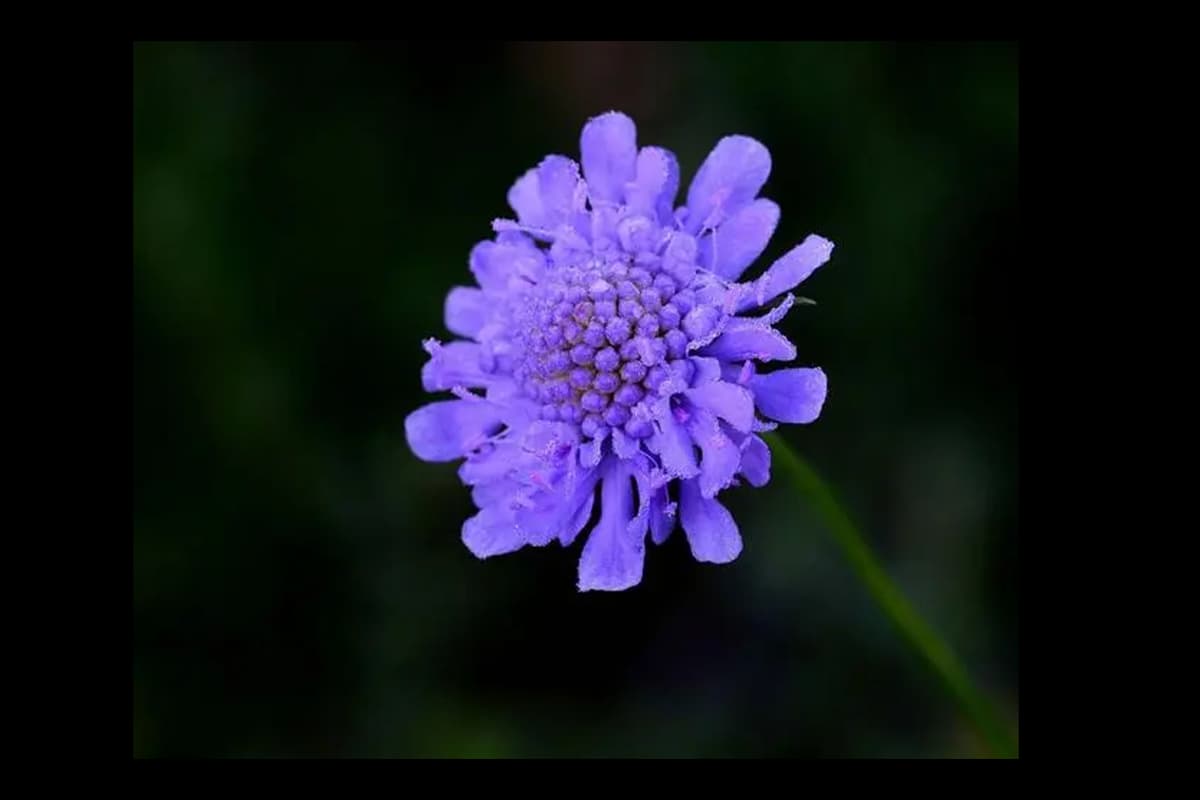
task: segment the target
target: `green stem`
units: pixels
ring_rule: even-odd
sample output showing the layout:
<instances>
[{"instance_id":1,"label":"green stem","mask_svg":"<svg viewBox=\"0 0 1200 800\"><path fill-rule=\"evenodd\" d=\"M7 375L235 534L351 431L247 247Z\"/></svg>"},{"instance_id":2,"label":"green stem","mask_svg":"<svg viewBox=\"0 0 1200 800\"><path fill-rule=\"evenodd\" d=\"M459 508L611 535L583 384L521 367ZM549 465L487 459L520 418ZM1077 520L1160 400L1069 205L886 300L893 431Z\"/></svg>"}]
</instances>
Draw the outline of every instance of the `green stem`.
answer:
<instances>
[{"instance_id":1,"label":"green stem","mask_svg":"<svg viewBox=\"0 0 1200 800\"><path fill-rule=\"evenodd\" d=\"M789 473L797 486L820 514L849 562L874 599L908 642L923 658L939 677L962 711L974 724L991 749L1001 757L1012 758L1018 755L1018 741L1015 733L1005 724L986 697L975 687L963 665L945 643L920 616L888 576L869 546L837 501L830 489L815 471L793 451L777 433L768 433L763 435L771 447L775 463Z\"/></svg>"}]
</instances>

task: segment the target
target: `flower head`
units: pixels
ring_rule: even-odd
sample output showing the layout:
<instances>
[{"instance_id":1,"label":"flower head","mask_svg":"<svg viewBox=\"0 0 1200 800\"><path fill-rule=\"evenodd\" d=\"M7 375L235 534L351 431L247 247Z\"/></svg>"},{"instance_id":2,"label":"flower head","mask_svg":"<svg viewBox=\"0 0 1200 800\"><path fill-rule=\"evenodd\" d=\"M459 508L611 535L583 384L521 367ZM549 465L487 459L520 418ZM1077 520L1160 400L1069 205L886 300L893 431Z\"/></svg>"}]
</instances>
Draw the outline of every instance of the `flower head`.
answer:
<instances>
[{"instance_id":1,"label":"flower head","mask_svg":"<svg viewBox=\"0 0 1200 800\"><path fill-rule=\"evenodd\" d=\"M680 523L696 560L725 564L743 549L737 525L717 495L743 478L756 487L769 481L770 451L757 434L780 423L809 423L818 417L825 399L827 378L820 368L759 369L761 365L795 360L796 347L774 327L795 303L790 291L830 258L833 243L812 234L750 282L738 282L746 268L763 252L779 218L779 206L758 196L772 164L766 147L750 137L729 135L718 142L691 182L684 206L674 207L681 177L674 154L658 147L637 148L635 123L622 113L610 112L589 120L581 135L582 165L554 154L516 180L507 197L518 219L493 221L494 238L475 245L468 262L478 286L452 288L445 302L446 327L463 340L424 342L430 357L421 374L425 390L455 395L415 410L405 421L408 443L418 457L435 462L465 459L458 472L479 511L463 524L462 541L480 559L557 540L568 547L587 528L599 501L599 518L587 535L579 565L579 590L623 590L641 582L646 536L660 545Z\"/></svg>"}]
</instances>

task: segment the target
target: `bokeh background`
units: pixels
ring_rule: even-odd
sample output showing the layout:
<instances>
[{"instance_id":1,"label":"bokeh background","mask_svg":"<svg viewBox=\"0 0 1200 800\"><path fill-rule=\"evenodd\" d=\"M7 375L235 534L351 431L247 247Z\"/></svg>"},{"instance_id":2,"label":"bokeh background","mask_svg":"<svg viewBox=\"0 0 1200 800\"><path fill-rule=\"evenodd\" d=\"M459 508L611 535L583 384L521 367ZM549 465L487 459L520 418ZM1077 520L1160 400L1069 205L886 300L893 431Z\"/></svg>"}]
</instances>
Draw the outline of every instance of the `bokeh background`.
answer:
<instances>
[{"instance_id":1,"label":"bokeh background","mask_svg":"<svg viewBox=\"0 0 1200 800\"><path fill-rule=\"evenodd\" d=\"M814 231L837 242L834 258L801 288L819 304L794 310L781 327L800 345L800 363L824 366L831 382L827 406L815 425L785 427L783 436L826 476L907 594L1014 720L1018 712L1015 301L1009 277L1017 268L1018 48L999 43L449 43L431 44L135 44L133 56L134 565L133 750L136 757L560 757L971 757L985 752L936 681L875 607L816 518L779 474L765 489L739 488L722 495L740 523L746 550L731 566L695 564L680 534L649 552L643 585L621 594L575 592L576 547L553 546L480 562L459 543L460 522L473 511L453 466L419 463L404 444L403 417L421 403L422 337L441 336L444 292L469 279L467 252L506 211L504 196L515 177L550 152L577 156L579 129L590 115L620 108L638 121L640 142L674 149L687 182L718 137L735 132L756 136L772 150L775 171L764 190L784 211L763 266Z\"/></svg>"}]
</instances>

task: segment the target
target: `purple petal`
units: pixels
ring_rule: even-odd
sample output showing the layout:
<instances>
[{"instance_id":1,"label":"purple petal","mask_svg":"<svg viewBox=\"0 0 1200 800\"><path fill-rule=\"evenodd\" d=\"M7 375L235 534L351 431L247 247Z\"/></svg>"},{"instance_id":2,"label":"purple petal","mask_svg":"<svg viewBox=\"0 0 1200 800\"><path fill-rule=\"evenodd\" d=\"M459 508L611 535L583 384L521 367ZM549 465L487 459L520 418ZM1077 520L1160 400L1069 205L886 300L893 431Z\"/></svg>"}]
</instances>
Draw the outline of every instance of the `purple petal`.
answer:
<instances>
[{"instance_id":1,"label":"purple petal","mask_svg":"<svg viewBox=\"0 0 1200 800\"><path fill-rule=\"evenodd\" d=\"M754 376L750 382L756 404L763 415L782 422L793 423L809 423L818 418L825 400L827 388L827 377L821 368L792 368Z\"/></svg>"},{"instance_id":2,"label":"purple petal","mask_svg":"<svg viewBox=\"0 0 1200 800\"><path fill-rule=\"evenodd\" d=\"M644 540L629 533L629 523L633 517L633 498L630 473L625 461L612 459L603 481L601 492L601 518L589 536L580 559L578 588L582 591L596 590L618 591L637 585L642 579L644 556Z\"/></svg>"},{"instance_id":3,"label":"purple petal","mask_svg":"<svg viewBox=\"0 0 1200 800\"><path fill-rule=\"evenodd\" d=\"M540 420L530 425L520 438L521 448L544 462L552 462L560 466L569 465L574 448L579 443L579 431L573 424Z\"/></svg>"},{"instance_id":4,"label":"purple petal","mask_svg":"<svg viewBox=\"0 0 1200 800\"><path fill-rule=\"evenodd\" d=\"M480 559L511 552L520 549L526 542L511 517L501 506L488 506L465 522L462 529L462 540L469 550Z\"/></svg>"},{"instance_id":5,"label":"purple petal","mask_svg":"<svg viewBox=\"0 0 1200 800\"><path fill-rule=\"evenodd\" d=\"M742 541L736 524L728 510L716 499L703 497L697 481L683 481L680 485L680 518L693 555L698 562L727 563L736 559L742 549Z\"/></svg>"},{"instance_id":6,"label":"purple petal","mask_svg":"<svg viewBox=\"0 0 1200 800\"><path fill-rule=\"evenodd\" d=\"M505 238L494 241L484 241L477 244L472 250L469 257L469 266L480 286L486 291L496 293L508 292L512 282L517 279L536 280L544 269L545 257L528 238L518 234L501 234Z\"/></svg>"},{"instance_id":7,"label":"purple petal","mask_svg":"<svg viewBox=\"0 0 1200 800\"><path fill-rule=\"evenodd\" d=\"M613 450L617 457L623 459L633 458L640 450L640 441L627 436L621 428L615 428L611 432Z\"/></svg>"},{"instance_id":8,"label":"purple petal","mask_svg":"<svg viewBox=\"0 0 1200 800\"><path fill-rule=\"evenodd\" d=\"M652 495L650 509L650 530L652 539L657 546L663 544L673 531L676 524L675 504L670 502L666 487L662 487Z\"/></svg>"},{"instance_id":9,"label":"purple petal","mask_svg":"<svg viewBox=\"0 0 1200 800\"><path fill-rule=\"evenodd\" d=\"M717 339L700 351L702 355L714 357L724 361L738 361L752 359L763 361L777 360L788 361L796 357L795 347L785 336L772 328L759 325L741 325L732 322Z\"/></svg>"},{"instance_id":10,"label":"purple petal","mask_svg":"<svg viewBox=\"0 0 1200 800\"><path fill-rule=\"evenodd\" d=\"M643 542L648 529L654 534L656 543L661 544L669 534L674 525L674 504L670 502L667 488L668 476L656 466L653 460L646 454L642 454L631 462L631 471L635 481L639 502L637 515L630 525L629 532Z\"/></svg>"},{"instance_id":11,"label":"purple petal","mask_svg":"<svg viewBox=\"0 0 1200 800\"><path fill-rule=\"evenodd\" d=\"M481 347L477 342L453 341L447 344L434 344L430 360L422 367L422 383L426 392L446 391L458 386L471 388L486 386L492 378L481 369Z\"/></svg>"},{"instance_id":12,"label":"purple petal","mask_svg":"<svg viewBox=\"0 0 1200 800\"><path fill-rule=\"evenodd\" d=\"M455 287L450 290L445 302L445 321L447 329L460 336L475 338L486 323L492 308L481 290L473 287Z\"/></svg>"},{"instance_id":13,"label":"purple petal","mask_svg":"<svg viewBox=\"0 0 1200 800\"><path fill-rule=\"evenodd\" d=\"M749 137L737 135L721 139L700 168L690 186L687 199L688 213L686 230L694 235L703 227L715 227L753 200L768 178L771 168L771 159L768 151L761 143Z\"/></svg>"},{"instance_id":14,"label":"purple petal","mask_svg":"<svg viewBox=\"0 0 1200 800\"><path fill-rule=\"evenodd\" d=\"M765 421L756 417L752 430L757 433L775 431L778 427L779 423L772 421Z\"/></svg>"},{"instance_id":15,"label":"purple petal","mask_svg":"<svg viewBox=\"0 0 1200 800\"><path fill-rule=\"evenodd\" d=\"M486 400L499 409L503 423L515 431L523 428L539 419L541 406L529 398L513 380L493 376L493 380L488 386L486 393Z\"/></svg>"},{"instance_id":16,"label":"purple petal","mask_svg":"<svg viewBox=\"0 0 1200 800\"><path fill-rule=\"evenodd\" d=\"M738 279L746 268L763 252L776 228L780 215L779 206L770 200L758 199L735 214L717 228L716 232L702 238L699 247L699 264L727 280L733 281Z\"/></svg>"},{"instance_id":17,"label":"purple petal","mask_svg":"<svg viewBox=\"0 0 1200 800\"><path fill-rule=\"evenodd\" d=\"M719 380L702 384L688 390L683 394L696 406L709 411L726 421L736 429L745 432L749 431L753 423L754 407L754 396L744 387Z\"/></svg>"},{"instance_id":18,"label":"purple petal","mask_svg":"<svg viewBox=\"0 0 1200 800\"><path fill-rule=\"evenodd\" d=\"M740 471L752 486L761 487L769 483L771 458L770 450L762 439L751 434L742 445L741 466Z\"/></svg>"},{"instance_id":19,"label":"purple petal","mask_svg":"<svg viewBox=\"0 0 1200 800\"><path fill-rule=\"evenodd\" d=\"M814 271L828 261L834 248L834 243L815 234L809 236L801 243L775 262L753 283L752 290L743 297L738 306L738 310L764 305L783 293L789 291L809 277Z\"/></svg>"},{"instance_id":20,"label":"purple petal","mask_svg":"<svg viewBox=\"0 0 1200 800\"><path fill-rule=\"evenodd\" d=\"M607 433L602 436L599 436L592 439L580 447L580 462L583 467L588 468L594 468L599 465L603 454L603 443Z\"/></svg>"},{"instance_id":21,"label":"purple petal","mask_svg":"<svg viewBox=\"0 0 1200 800\"><path fill-rule=\"evenodd\" d=\"M694 237L685 233L672 230L670 234L670 238L662 257L662 265L665 272L681 286L691 284L697 272L695 261L698 251L696 242Z\"/></svg>"},{"instance_id":22,"label":"purple petal","mask_svg":"<svg viewBox=\"0 0 1200 800\"><path fill-rule=\"evenodd\" d=\"M637 464L631 468L630 472L635 484L638 500L637 511L627 527L630 535L643 541L648 530L650 500L653 492L648 468L641 464Z\"/></svg>"},{"instance_id":23,"label":"purple petal","mask_svg":"<svg viewBox=\"0 0 1200 800\"><path fill-rule=\"evenodd\" d=\"M591 469L571 487L560 485L534 495L532 505L515 511L513 516L519 528L533 545L542 546L557 538L565 544L569 544L583 527L590 515L594 488L599 473Z\"/></svg>"},{"instance_id":24,"label":"purple petal","mask_svg":"<svg viewBox=\"0 0 1200 800\"><path fill-rule=\"evenodd\" d=\"M793 294L789 293L784 298L782 302L770 309L764 314L760 316L746 319L751 319L763 325L770 326L774 326L784 319L792 307L795 305L796 299Z\"/></svg>"},{"instance_id":25,"label":"purple petal","mask_svg":"<svg viewBox=\"0 0 1200 800\"><path fill-rule=\"evenodd\" d=\"M499 244L490 240L485 240L476 244L469 254L469 266L478 284L486 290L497 292L506 291L508 280L513 271L510 253L501 253Z\"/></svg>"},{"instance_id":26,"label":"purple petal","mask_svg":"<svg viewBox=\"0 0 1200 800\"><path fill-rule=\"evenodd\" d=\"M720 380L722 376L722 365L717 359L694 356L688 360L696 368L692 379L692 383L697 386L715 381Z\"/></svg>"},{"instance_id":27,"label":"purple petal","mask_svg":"<svg viewBox=\"0 0 1200 800\"><path fill-rule=\"evenodd\" d=\"M600 242L606 240L613 242L617 237L618 209L614 207L603 206L595 209L591 212L591 241Z\"/></svg>"},{"instance_id":28,"label":"purple petal","mask_svg":"<svg viewBox=\"0 0 1200 800\"><path fill-rule=\"evenodd\" d=\"M518 214L518 219L522 224L533 227L542 227L545 223L545 216L541 196L537 168L532 168L516 181L509 191L507 197L509 205Z\"/></svg>"},{"instance_id":29,"label":"purple petal","mask_svg":"<svg viewBox=\"0 0 1200 800\"><path fill-rule=\"evenodd\" d=\"M660 224L669 226L672 222L672 209L679 186L679 169L677 160L672 152L656 147L646 147L639 151L636 162L636 178L625 187L626 202L633 212L652 217L656 216Z\"/></svg>"},{"instance_id":30,"label":"purple petal","mask_svg":"<svg viewBox=\"0 0 1200 800\"><path fill-rule=\"evenodd\" d=\"M479 484L473 487L471 493L473 503L480 509L504 502L522 490L521 484L507 478L502 479Z\"/></svg>"},{"instance_id":31,"label":"purple petal","mask_svg":"<svg viewBox=\"0 0 1200 800\"><path fill-rule=\"evenodd\" d=\"M673 476L684 478L692 478L700 472L695 462L693 443L683 425L678 422L669 408L656 417L659 430L653 440L661 459L663 468Z\"/></svg>"},{"instance_id":32,"label":"purple petal","mask_svg":"<svg viewBox=\"0 0 1200 800\"><path fill-rule=\"evenodd\" d=\"M576 197L580 184L579 168L575 162L563 156L553 155L543 160L538 169L538 181L543 209L545 224L550 227L567 224L572 221L576 203Z\"/></svg>"},{"instance_id":33,"label":"purple petal","mask_svg":"<svg viewBox=\"0 0 1200 800\"><path fill-rule=\"evenodd\" d=\"M752 361L745 361L741 362L730 362L721 364L721 378L725 381L739 385L746 386L756 372L756 364Z\"/></svg>"},{"instance_id":34,"label":"purple petal","mask_svg":"<svg viewBox=\"0 0 1200 800\"><path fill-rule=\"evenodd\" d=\"M716 417L704 410L697 410L689 421L688 430L696 444L701 448L702 456L698 481L701 494L705 497L713 497L731 484L739 466L741 453L738 447L726 436L721 432Z\"/></svg>"},{"instance_id":35,"label":"purple petal","mask_svg":"<svg viewBox=\"0 0 1200 800\"><path fill-rule=\"evenodd\" d=\"M523 454L519 448L504 442L469 455L459 468L458 473L460 479L466 485L487 484L504 478L519 465Z\"/></svg>"},{"instance_id":36,"label":"purple petal","mask_svg":"<svg viewBox=\"0 0 1200 800\"><path fill-rule=\"evenodd\" d=\"M582 166L592 199L619 204L622 200L626 183L634 179L636 172L637 149L635 123L627 116L616 111L606 113L592 119L585 125L581 137Z\"/></svg>"},{"instance_id":37,"label":"purple petal","mask_svg":"<svg viewBox=\"0 0 1200 800\"><path fill-rule=\"evenodd\" d=\"M405 420L406 436L411 449L422 460L433 462L450 461L464 456L468 451L476 449L501 423L501 411L487 401L451 400L431 403L411 413Z\"/></svg>"},{"instance_id":38,"label":"purple petal","mask_svg":"<svg viewBox=\"0 0 1200 800\"><path fill-rule=\"evenodd\" d=\"M594 491L595 481L593 480L588 484L586 493L583 497L583 501L579 505L574 513L560 531L558 537L561 544L565 547L570 546L586 525L591 516L595 500L595 495Z\"/></svg>"}]
</instances>

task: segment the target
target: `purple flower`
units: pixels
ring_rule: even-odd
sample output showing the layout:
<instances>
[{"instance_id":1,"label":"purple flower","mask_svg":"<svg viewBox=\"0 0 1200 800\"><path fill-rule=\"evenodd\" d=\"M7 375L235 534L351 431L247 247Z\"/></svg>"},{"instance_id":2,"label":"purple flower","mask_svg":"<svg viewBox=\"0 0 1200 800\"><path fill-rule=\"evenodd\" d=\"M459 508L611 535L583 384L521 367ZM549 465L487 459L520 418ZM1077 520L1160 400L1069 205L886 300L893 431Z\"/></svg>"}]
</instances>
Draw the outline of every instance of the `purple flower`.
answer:
<instances>
[{"instance_id":1,"label":"purple flower","mask_svg":"<svg viewBox=\"0 0 1200 800\"><path fill-rule=\"evenodd\" d=\"M425 390L454 395L422 407L406 419L407 440L417 456L432 463L466 458L458 472L479 511L463 524L462 541L480 559L556 540L568 547L589 525L599 496L598 520L587 534L579 566L579 590L623 590L641 582L646 536L661 545L680 522L695 559L719 564L733 561L743 548L738 526L717 495L742 479L757 487L769 481L770 452L758 434L781 422L807 423L817 419L826 396L826 376L820 368L786 368L760 373L759 364L794 361L796 346L773 327L795 303L790 291L830 258L832 242L812 234L750 282L738 282L746 268L763 252L780 216L778 205L757 195L770 174L771 158L762 143L741 135L720 139L691 182L684 207L674 208L681 175L673 153L657 147L638 148L633 120L614 111L588 121L581 134L582 168L568 157L551 155L516 181L507 196L518 220L494 220L495 238L475 245L468 262L478 286L452 288L445 302L446 327L464 340L424 342L430 357L421 374Z\"/></svg>"}]
</instances>

